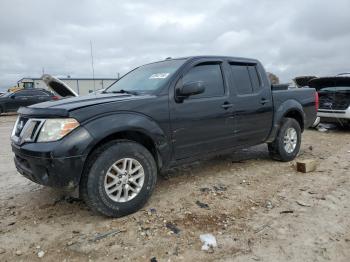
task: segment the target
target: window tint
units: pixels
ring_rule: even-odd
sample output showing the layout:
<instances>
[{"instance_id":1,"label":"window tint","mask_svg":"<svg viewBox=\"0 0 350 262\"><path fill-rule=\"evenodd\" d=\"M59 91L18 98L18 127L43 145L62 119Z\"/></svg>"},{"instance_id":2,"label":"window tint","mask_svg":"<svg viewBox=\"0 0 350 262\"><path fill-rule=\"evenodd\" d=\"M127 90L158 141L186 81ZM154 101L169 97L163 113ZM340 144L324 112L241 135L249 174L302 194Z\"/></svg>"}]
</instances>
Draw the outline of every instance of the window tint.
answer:
<instances>
[{"instance_id":1,"label":"window tint","mask_svg":"<svg viewBox=\"0 0 350 262\"><path fill-rule=\"evenodd\" d=\"M231 65L231 69L233 73L234 80L236 89L237 89L237 93L241 95L247 94L251 94L253 91L250 79L248 68L246 65Z\"/></svg>"},{"instance_id":2,"label":"window tint","mask_svg":"<svg viewBox=\"0 0 350 262\"><path fill-rule=\"evenodd\" d=\"M224 95L224 87L221 69L219 64L209 64L205 63L207 64L202 64L198 65L193 68L184 76L182 80L183 84L190 82L198 81L202 81L204 83L205 89L204 93L193 96L193 98L215 97Z\"/></svg>"},{"instance_id":3,"label":"window tint","mask_svg":"<svg viewBox=\"0 0 350 262\"><path fill-rule=\"evenodd\" d=\"M256 66L248 66L248 69L251 81L254 91L257 91L259 88L261 84L260 85L260 81L257 71Z\"/></svg>"}]
</instances>

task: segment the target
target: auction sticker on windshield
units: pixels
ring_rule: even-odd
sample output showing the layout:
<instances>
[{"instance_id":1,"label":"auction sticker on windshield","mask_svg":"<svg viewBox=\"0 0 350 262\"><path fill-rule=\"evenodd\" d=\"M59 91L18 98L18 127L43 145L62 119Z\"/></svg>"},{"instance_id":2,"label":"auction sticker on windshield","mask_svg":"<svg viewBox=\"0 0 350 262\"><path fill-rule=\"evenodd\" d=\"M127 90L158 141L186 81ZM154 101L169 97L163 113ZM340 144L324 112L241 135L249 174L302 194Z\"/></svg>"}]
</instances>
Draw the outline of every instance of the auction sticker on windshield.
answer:
<instances>
[{"instance_id":1,"label":"auction sticker on windshield","mask_svg":"<svg viewBox=\"0 0 350 262\"><path fill-rule=\"evenodd\" d=\"M169 73L155 73L157 74L153 74L148 78L151 79L164 79L168 77Z\"/></svg>"}]
</instances>

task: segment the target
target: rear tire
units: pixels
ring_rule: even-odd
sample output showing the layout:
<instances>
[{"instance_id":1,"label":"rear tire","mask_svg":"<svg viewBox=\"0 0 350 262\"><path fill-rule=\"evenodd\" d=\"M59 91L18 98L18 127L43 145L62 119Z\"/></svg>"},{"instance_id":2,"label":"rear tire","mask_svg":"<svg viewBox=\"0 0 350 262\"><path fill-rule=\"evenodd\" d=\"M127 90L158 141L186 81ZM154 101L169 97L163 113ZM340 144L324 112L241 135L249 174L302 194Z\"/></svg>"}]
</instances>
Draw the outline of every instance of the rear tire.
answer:
<instances>
[{"instance_id":1,"label":"rear tire","mask_svg":"<svg viewBox=\"0 0 350 262\"><path fill-rule=\"evenodd\" d=\"M293 160L299 152L301 143L301 129L299 123L295 119L289 118L284 118L281 125L276 138L273 142L268 144L268 148L271 158L276 160L285 162Z\"/></svg>"},{"instance_id":2,"label":"rear tire","mask_svg":"<svg viewBox=\"0 0 350 262\"><path fill-rule=\"evenodd\" d=\"M92 211L110 217L121 217L135 212L144 206L154 190L157 178L157 167L154 159L151 153L143 146L135 142L127 140L116 140L105 145L96 150L88 160L89 165L83 175L80 184L80 193L82 198Z\"/></svg>"}]
</instances>

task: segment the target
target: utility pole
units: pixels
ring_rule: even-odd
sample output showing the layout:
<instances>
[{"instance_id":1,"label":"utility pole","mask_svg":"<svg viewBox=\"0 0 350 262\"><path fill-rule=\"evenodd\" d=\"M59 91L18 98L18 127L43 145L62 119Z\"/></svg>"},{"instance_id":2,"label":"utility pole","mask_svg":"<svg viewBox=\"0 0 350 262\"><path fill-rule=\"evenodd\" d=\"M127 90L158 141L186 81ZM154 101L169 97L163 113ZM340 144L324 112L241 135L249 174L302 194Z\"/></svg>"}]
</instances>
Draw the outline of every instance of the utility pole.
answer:
<instances>
[{"instance_id":1,"label":"utility pole","mask_svg":"<svg viewBox=\"0 0 350 262\"><path fill-rule=\"evenodd\" d=\"M90 39L90 45L91 57L91 61L92 73L93 81L94 93L96 94L95 79L94 65L93 56L93 51L92 42Z\"/></svg>"}]
</instances>

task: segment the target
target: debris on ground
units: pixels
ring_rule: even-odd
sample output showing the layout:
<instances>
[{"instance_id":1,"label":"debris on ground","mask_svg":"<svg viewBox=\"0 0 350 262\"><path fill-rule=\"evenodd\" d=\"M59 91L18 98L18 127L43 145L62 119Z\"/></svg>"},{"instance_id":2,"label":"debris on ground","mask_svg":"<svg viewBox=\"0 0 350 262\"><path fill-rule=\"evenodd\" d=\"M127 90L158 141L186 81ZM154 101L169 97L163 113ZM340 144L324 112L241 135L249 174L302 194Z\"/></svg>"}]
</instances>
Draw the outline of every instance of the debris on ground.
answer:
<instances>
[{"instance_id":1,"label":"debris on ground","mask_svg":"<svg viewBox=\"0 0 350 262\"><path fill-rule=\"evenodd\" d=\"M332 130L337 129L337 125L336 124L328 123L320 123L316 128L318 131L323 132L327 132L328 130Z\"/></svg>"},{"instance_id":2,"label":"debris on ground","mask_svg":"<svg viewBox=\"0 0 350 262\"><path fill-rule=\"evenodd\" d=\"M180 229L174 224L170 222L167 222L166 225L166 227L174 233L177 234L180 232Z\"/></svg>"},{"instance_id":3,"label":"debris on ground","mask_svg":"<svg viewBox=\"0 0 350 262\"><path fill-rule=\"evenodd\" d=\"M281 214L287 214L294 213L294 211L292 210L284 210L279 213Z\"/></svg>"},{"instance_id":4,"label":"debris on ground","mask_svg":"<svg viewBox=\"0 0 350 262\"><path fill-rule=\"evenodd\" d=\"M258 233L266 229L267 227L268 229L271 225L271 221L270 223L266 224L263 225L254 231L254 233Z\"/></svg>"},{"instance_id":5,"label":"debris on ground","mask_svg":"<svg viewBox=\"0 0 350 262\"><path fill-rule=\"evenodd\" d=\"M152 257L150 260L150 262L157 262L157 261L156 257Z\"/></svg>"},{"instance_id":6,"label":"debris on ground","mask_svg":"<svg viewBox=\"0 0 350 262\"><path fill-rule=\"evenodd\" d=\"M320 132L326 132L329 130L325 128L326 127L321 126L317 126L316 129Z\"/></svg>"},{"instance_id":7,"label":"debris on ground","mask_svg":"<svg viewBox=\"0 0 350 262\"><path fill-rule=\"evenodd\" d=\"M157 212L155 208L151 208L148 210L152 213L150 214L155 214Z\"/></svg>"},{"instance_id":8,"label":"debris on ground","mask_svg":"<svg viewBox=\"0 0 350 262\"><path fill-rule=\"evenodd\" d=\"M200 237L200 239L203 244L201 249L204 251L208 251L210 248L214 248L217 247L217 244L215 236L211 234L201 234Z\"/></svg>"},{"instance_id":9,"label":"debris on ground","mask_svg":"<svg viewBox=\"0 0 350 262\"><path fill-rule=\"evenodd\" d=\"M297 200L296 203L301 206L306 207L311 207L311 205Z\"/></svg>"},{"instance_id":10,"label":"debris on ground","mask_svg":"<svg viewBox=\"0 0 350 262\"><path fill-rule=\"evenodd\" d=\"M273 205L271 201L267 200L265 204L265 207L268 209L272 209L273 207Z\"/></svg>"},{"instance_id":11,"label":"debris on ground","mask_svg":"<svg viewBox=\"0 0 350 262\"><path fill-rule=\"evenodd\" d=\"M208 193L212 191L211 189L207 187L202 187L204 188L200 188L200 191L203 193Z\"/></svg>"},{"instance_id":12,"label":"debris on ground","mask_svg":"<svg viewBox=\"0 0 350 262\"><path fill-rule=\"evenodd\" d=\"M79 198L74 197L70 196L63 196L59 198L60 199L55 200L53 204L54 206L59 203L64 202L66 202L70 204L77 202L81 202L83 201Z\"/></svg>"},{"instance_id":13,"label":"debris on ground","mask_svg":"<svg viewBox=\"0 0 350 262\"><path fill-rule=\"evenodd\" d=\"M227 187L223 185L216 185L218 186L214 185L213 187L215 191L217 191L222 192L227 190Z\"/></svg>"},{"instance_id":14,"label":"debris on ground","mask_svg":"<svg viewBox=\"0 0 350 262\"><path fill-rule=\"evenodd\" d=\"M200 208L209 209L209 205L205 203L201 202L197 200L196 203Z\"/></svg>"},{"instance_id":15,"label":"debris on ground","mask_svg":"<svg viewBox=\"0 0 350 262\"><path fill-rule=\"evenodd\" d=\"M100 240L109 236L112 236L122 232L124 232L127 230L113 230L111 231L97 234L97 235L89 241L94 242L95 242Z\"/></svg>"},{"instance_id":16,"label":"debris on ground","mask_svg":"<svg viewBox=\"0 0 350 262\"><path fill-rule=\"evenodd\" d=\"M37 255L38 255L39 259L40 258L44 257L45 253L45 252L41 250L42 251L39 251Z\"/></svg>"},{"instance_id":17,"label":"debris on ground","mask_svg":"<svg viewBox=\"0 0 350 262\"><path fill-rule=\"evenodd\" d=\"M307 159L305 160L301 160L297 161L296 165L298 173L299 172L306 173L315 171L317 166L317 162L315 160L311 159Z\"/></svg>"}]
</instances>

